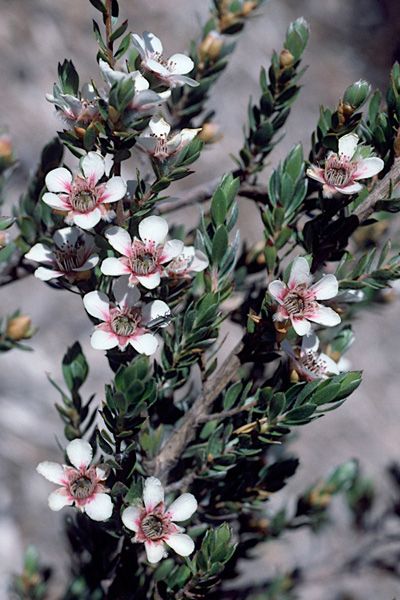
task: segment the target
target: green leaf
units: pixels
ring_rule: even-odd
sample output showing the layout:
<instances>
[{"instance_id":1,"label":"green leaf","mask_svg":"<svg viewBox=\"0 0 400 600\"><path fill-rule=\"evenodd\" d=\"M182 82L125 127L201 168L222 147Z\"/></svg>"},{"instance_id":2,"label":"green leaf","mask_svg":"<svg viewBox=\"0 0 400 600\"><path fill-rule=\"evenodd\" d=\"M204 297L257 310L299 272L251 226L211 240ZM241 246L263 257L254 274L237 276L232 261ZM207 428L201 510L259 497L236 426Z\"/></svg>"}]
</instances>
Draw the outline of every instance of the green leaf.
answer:
<instances>
[{"instance_id":1,"label":"green leaf","mask_svg":"<svg viewBox=\"0 0 400 600\"><path fill-rule=\"evenodd\" d=\"M89 372L89 367L79 342L75 342L73 346L68 349L67 353L63 356L62 367L63 376L68 389L72 392L76 392L83 384L86 380Z\"/></svg>"},{"instance_id":2,"label":"green leaf","mask_svg":"<svg viewBox=\"0 0 400 600\"><path fill-rule=\"evenodd\" d=\"M228 248L229 241L227 229L224 225L219 225L216 230L213 240L212 245L212 257L213 263L219 265L225 255Z\"/></svg>"},{"instance_id":3,"label":"green leaf","mask_svg":"<svg viewBox=\"0 0 400 600\"><path fill-rule=\"evenodd\" d=\"M227 210L227 203L224 192L219 187L214 194L211 203L211 216L215 225L222 225L225 221Z\"/></svg>"}]
</instances>

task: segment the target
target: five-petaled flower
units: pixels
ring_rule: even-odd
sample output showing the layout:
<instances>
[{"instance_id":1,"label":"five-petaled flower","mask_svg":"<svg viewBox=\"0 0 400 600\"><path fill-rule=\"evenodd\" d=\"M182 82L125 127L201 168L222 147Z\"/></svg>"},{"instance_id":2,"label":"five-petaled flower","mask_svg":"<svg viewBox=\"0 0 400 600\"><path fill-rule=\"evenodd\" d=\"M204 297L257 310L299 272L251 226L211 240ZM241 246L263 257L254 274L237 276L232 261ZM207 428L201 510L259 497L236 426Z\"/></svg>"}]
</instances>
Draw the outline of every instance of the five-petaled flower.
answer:
<instances>
[{"instance_id":1,"label":"five-petaled flower","mask_svg":"<svg viewBox=\"0 0 400 600\"><path fill-rule=\"evenodd\" d=\"M37 472L50 481L61 486L51 493L48 499L49 507L56 512L66 506L74 506L84 512L93 520L102 521L109 519L112 515L113 505L104 483L107 478L107 467L100 465L91 465L93 452L89 443L81 439L73 439L66 448L68 458L72 466L64 465L49 461L41 462L37 467Z\"/></svg>"},{"instance_id":2,"label":"five-petaled flower","mask_svg":"<svg viewBox=\"0 0 400 600\"><path fill-rule=\"evenodd\" d=\"M139 224L138 229L140 238L134 237L132 241L128 232L123 228L114 226L109 228L105 234L111 246L123 256L121 258L111 257L104 260L101 266L102 272L106 275L116 276L129 274L129 285L133 286L139 283L148 289L153 289L159 285L165 264L179 256L182 252L184 247L183 242L179 240L166 240L168 232L168 225L166 220L161 217L153 215L145 218Z\"/></svg>"},{"instance_id":3,"label":"five-petaled flower","mask_svg":"<svg viewBox=\"0 0 400 600\"><path fill-rule=\"evenodd\" d=\"M58 84L55 84L53 88L53 94L46 94L46 99L50 102L55 105L58 114L70 128L77 126L87 126L99 117L98 98L96 92L91 84L87 84L83 87L81 96L77 97L70 94L63 93Z\"/></svg>"},{"instance_id":4,"label":"five-petaled flower","mask_svg":"<svg viewBox=\"0 0 400 600\"><path fill-rule=\"evenodd\" d=\"M38 243L33 246L25 256L26 259L45 264L35 269L35 276L44 281L64 276L72 281L79 278L79 273L83 273L92 269L96 266L99 260L99 256L95 252L95 246L93 237L76 227L67 227L56 231L53 236L54 243L52 247L42 243Z\"/></svg>"},{"instance_id":5,"label":"five-petaled flower","mask_svg":"<svg viewBox=\"0 0 400 600\"><path fill-rule=\"evenodd\" d=\"M317 283L313 284L309 265L305 257L298 257L293 262L288 283L286 284L280 280L272 281L268 287L269 294L280 304L274 316L274 320L281 321L290 320L297 334L301 336L310 334L311 328L310 321L327 326L334 326L340 323L341 318L332 308L321 305L316 301L330 299L336 296L338 292L338 283L336 277L331 274L323 276Z\"/></svg>"},{"instance_id":6,"label":"five-petaled flower","mask_svg":"<svg viewBox=\"0 0 400 600\"><path fill-rule=\"evenodd\" d=\"M129 344L140 354L151 355L157 350L158 344L157 336L148 328L158 321L162 321L156 325L162 327L168 325L170 313L170 308L160 299L147 304L140 303L140 293L137 287L129 288L125 277L121 277L115 283L113 290L116 302L112 304L104 292L94 291L90 292L83 297L84 307L89 314L102 322L96 326L91 338L91 346L96 349L106 350L117 347L123 352Z\"/></svg>"},{"instance_id":7,"label":"five-petaled flower","mask_svg":"<svg viewBox=\"0 0 400 600\"><path fill-rule=\"evenodd\" d=\"M324 168L313 165L307 170L307 175L323 184L323 190L326 196L329 197L336 193L349 195L357 193L361 191L362 187L358 180L372 177L379 173L384 167L383 159L375 156L363 157L363 153L362 148L356 148L359 140L357 134L351 133L341 137L338 141L338 154L332 152L328 154Z\"/></svg>"},{"instance_id":8,"label":"five-petaled flower","mask_svg":"<svg viewBox=\"0 0 400 600\"><path fill-rule=\"evenodd\" d=\"M134 542L144 543L147 557L150 563L157 563L167 555L165 545L169 546L178 554L182 556L189 556L194 550L194 543L190 536L184 533L184 529L174 523L188 520L197 509L197 502L194 496L188 492L179 496L167 509L164 502L164 490L160 481L154 477L146 478L143 493L143 506L131 506L125 509L122 514L122 521L127 528L135 532Z\"/></svg>"},{"instance_id":9,"label":"five-petaled flower","mask_svg":"<svg viewBox=\"0 0 400 600\"><path fill-rule=\"evenodd\" d=\"M337 375L340 371L339 364L337 363L325 353L319 352L319 339L314 333L309 334L311 335L303 336L302 340L301 349L295 351L285 339L282 344L282 348L290 357L292 361L293 367L302 380L311 381L318 379L326 379L331 375Z\"/></svg>"},{"instance_id":10,"label":"five-petaled flower","mask_svg":"<svg viewBox=\"0 0 400 600\"><path fill-rule=\"evenodd\" d=\"M150 134L138 137L137 142L141 148L151 156L161 161L165 160L173 156L180 151L192 141L201 130L201 128L185 128L178 132L171 134L171 127L162 117L158 116L152 118L149 123Z\"/></svg>"},{"instance_id":11,"label":"five-petaled flower","mask_svg":"<svg viewBox=\"0 0 400 600\"><path fill-rule=\"evenodd\" d=\"M105 173L105 164L104 159L101 155L94 152L90 152L80 160L81 172L73 177L70 171L63 167L56 168L48 173L45 180L48 191L43 196L43 201L52 208L66 214L65 220L69 225L74 223L84 229L89 229L95 226L101 219L110 220L115 214L109 209L108 204L116 202L124 197L126 193L126 182L119 176L112 177L106 183L98 183Z\"/></svg>"},{"instance_id":12,"label":"five-petaled flower","mask_svg":"<svg viewBox=\"0 0 400 600\"><path fill-rule=\"evenodd\" d=\"M161 41L153 34L149 32L144 32L142 36L136 34L132 34L132 42L136 50L138 51L141 58L141 67L146 71L151 73L164 84L172 88L186 84L190 86L194 87L199 85L197 81L187 76L194 68L194 64L191 58L183 54L178 53L171 56L168 60L163 57L163 47Z\"/></svg>"},{"instance_id":13,"label":"five-petaled flower","mask_svg":"<svg viewBox=\"0 0 400 600\"><path fill-rule=\"evenodd\" d=\"M207 256L200 250L196 249L192 246L185 246L179 255L166 265L164 269L165 275L171 278L189 278L191 274L203 271L208 267L209 263Z\"/></svg>"}]
</instances>

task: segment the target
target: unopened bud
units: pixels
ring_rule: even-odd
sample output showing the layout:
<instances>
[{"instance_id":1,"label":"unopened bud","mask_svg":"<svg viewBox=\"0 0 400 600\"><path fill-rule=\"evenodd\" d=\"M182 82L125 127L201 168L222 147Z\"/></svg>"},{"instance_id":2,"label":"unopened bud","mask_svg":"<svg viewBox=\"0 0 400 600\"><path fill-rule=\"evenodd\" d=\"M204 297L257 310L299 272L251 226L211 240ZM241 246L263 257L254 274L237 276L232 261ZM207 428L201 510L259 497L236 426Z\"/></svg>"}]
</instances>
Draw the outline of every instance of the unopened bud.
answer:
<instances>
[{"instance_id":1,"label":"unopened bud","mask_svg":"<svg viewBox=\"0 0 400 600\"><path fill-rule=\"evenodd\" d=\"M207 59L212 61L216 61L220 55L224 42L222 37L219 33L215 31L210 31L207 35L203 40L200 45L198 50L200 59L204 61Z\"/></svg>"},{"instance_id":2,"label":"unopened bud","mask_svg":"<svg viewBox=\"0 0 400 600\"><path fill-rule=\"evenodd\" d=\"M292 53L287 49L283 49L280 54L279 59L280 67L283 68L287 68L292 66L294 62L294 57Z\"/></svg>"},{"instance_id":3,"label":"unopened bud","mask_svg":"<svg viewBox=\"0 0 400 600\"><path fill-rule=\"evenodd\" d=\"M0 169L4 169L8 167L14 162L12 142L10 136L6 134L2 134L0 137Z\"/></svg>"},{"instance_id":4,"label":"unopened bud","mask_svg":"<svg viewBox=\"0 0 400 600\"><path fill-rule=\"evenodd\" d=\"M212 144L218 141L222 138L222 134L219 127L217 123L207 122L209 123L204 123L199 134L198 133L198 138L206 144Z\"/></svg>"},{"instance_id":5,"label":"unopened bud","mask_svg":"<svg viewBox=\"0 0 400 600\"><path fill-rule=\"evenodd\" d=\"M348 121L349 117L351 117L355 110L354 107L347 103L344 103L342 99L341 98L338 104L337 111L339 121L339 125L342 126Z\"/></svg>"},{"instance_id":6,"label":"unopened bud","mask_svg":"<svg viewBox=\"0 0 400 600\"><path fill-rule=\"evenodd\" d=\"M81 140L83 139L86 132L86 130L84 128L80 127L74 127L74 130L77 135Z\"/></svg>"},{"instance_id":7,"label":"unopened bud","mask_svg":"<svg viewBox=\"0 0 400 600\"><path fill-rule=\"evenodd\" d=\"M221 17L219 23L220 29L222 32L238 22L239 20L237 14L231 12L227 12Z\"/></svg>"},{"instance_id":8,"label":"unopened bud","mask_svg":"<svg viewBox=\"0 0 400 600\"><path fill-rule=\"evenodd\" d=\"M31 337L32 333L32 325L31 318L26 315L20 315L9 320L7 326L6 332L6 336L13 341L17 341Z\"/></svg>"},{"instance_id":9,"label":"unopened bud","mask_svg":"<svg viewBox=\"0 0 400 600\"><path fill-rule=\"evenodd\" d=\"M0 231L0 249L5 247L7 244L9 240L9 237L7 233L3 231Z\"/></svg>"},{"instance_id":10,"label":"unopened bud","mask_svg":"<svg viewBox=\"0 0 400 600\"><path fill-rule=\"evenodd\" d=\"M112 122L114 124L118 122L120 118L120 114L113 106L109 106L109 117Z\"/></svg>"}]
</instances>

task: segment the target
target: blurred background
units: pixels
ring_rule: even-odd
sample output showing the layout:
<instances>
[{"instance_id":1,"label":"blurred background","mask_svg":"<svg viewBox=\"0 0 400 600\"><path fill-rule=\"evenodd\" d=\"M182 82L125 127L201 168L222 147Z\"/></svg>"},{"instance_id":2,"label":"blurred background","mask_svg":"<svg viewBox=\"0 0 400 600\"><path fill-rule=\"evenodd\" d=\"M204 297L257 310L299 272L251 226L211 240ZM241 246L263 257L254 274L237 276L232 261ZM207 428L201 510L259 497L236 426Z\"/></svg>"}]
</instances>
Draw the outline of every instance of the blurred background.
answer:
<instances>
[{"instance_id":1,"label":"blurred background","mask_svg":"<svg viewBox=\"0 0 400 600\"><path fill-rule=\"evenodd\" d=\"M7 597L7 576L20 568L24 546L35 542L45 562L56 567L54 598L67 570L61 515L48 511L47 496L52 487L35 473L36 464L42 460L61 460L56 440L62 431L53 403L59 399L45 377L48 373L60 384L61 360L66 348L79 338L91 364L91 376L86 386L87 395L96 391L99 402L110 374L103 356L89 347L90 322L85 315L79 298L58 293L32 277L0 290L1 315L18 308L31 315L38 332L32 340L33 353L14 351L0 358L0 600ZM185 181L186 189L232 168L229 152L236 152L241 147L243 122L249 95L257 97L259 66L268 62L272 49L280 50L288 22L302 15L311 23L311 37L305 60L310 66L304 78L304 87L288 122L284 139L270 159L274 166L295 142L303 141L307 154L310 134L316 124L320 104L335 106L347 85L363 77L375 87L385 88L391 62L400 56L400 2L394 0L271 0L251 19L239 41L231 64L216 86L210 106L215 107L223 135L222 141L206 149L197 165L197 173ZM44 145L61 127L45 97L56 77L57 61L72 58L82 80L100 79L95 59L96 49L91 22L96 13L87 0L0 0L0 125L8 126L20 163L7 192L11 204L17 198ZM366 473L376 481L383 495L389 493L382 471L388 463L399 458L399 318L400 304L395 300L362 317L355 325L356 341L349 355L353 368L365 370L363 386L341 409L301 430L291 447L301 458L301 466L286 492L305 488L349 457L359 458ZM299 590L301 600L392 599L399 585L390 576L383 578L372 572L338 581L323 573L327 564L339 563L357 544L340 509L336 526L320 539L304 531L269 545L253 565L245 567L244 576L259 577L283 571L297 563L311 566L311 580ZM185 50L207 12L208 0L120 0L121 15L128 17L132 31L150 30L161 37L168 54ZM256 220L256 212L249 201L240 199L242 237L253 242L262 235ZM173 214L171 220L195 224L199 210L193 207L182 214Z\"/></svg>"}]
</instances>

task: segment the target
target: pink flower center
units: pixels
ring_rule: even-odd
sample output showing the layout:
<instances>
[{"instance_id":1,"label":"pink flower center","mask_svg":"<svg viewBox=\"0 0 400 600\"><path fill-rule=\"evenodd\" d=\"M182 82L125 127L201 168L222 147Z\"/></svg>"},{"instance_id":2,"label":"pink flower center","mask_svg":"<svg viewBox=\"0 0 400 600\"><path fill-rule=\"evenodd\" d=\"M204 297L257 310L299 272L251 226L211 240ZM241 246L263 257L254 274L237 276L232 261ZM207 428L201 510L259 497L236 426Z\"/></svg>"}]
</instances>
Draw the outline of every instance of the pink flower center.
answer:
<instances>
[{"instance_id":1,"label":"pink flower center","mask_svg":"<svg viewBox=\"0 0 400 600\"><path fill-rule=\"evenodd\" d=\"M139 240L134 240L132 247L132 253L129 259L129 265L131 270L135 275L144 276L156 272L158 267L160 250L156 246L154 242L143 243Z\"/></svg>"},{"instance_id":2,"label":"pink flower center","mask_svg":"<svg viewBox=\"0 0 400 600\"><path fill-rule=\"evenodd\" d=\"M137 329L140 323L141 319L141 312L139 308L130 308L128 309L114 309L113 313L111 320L111 328L117 335L127 337L132 335Z\"/></svg>"},{"instance_id":3,"label":"pink flower center","mask_svg":"<svg viewBox=\"0 0 400 600\"><path fill-rule=\"evenodd\" d=\"M81 267L87 260L89 253L82 235L80 235L73 245L69 240L64 242L61 247L55 247L53 252L55 256L56 262L60 270L66 273L71 272L73 269Z\"/></svg>"},{"instance_id":4,"label":"pink flower center","mask_svg":"<svg viewBox=\"0 0 400 600\"><path fill-rule=\"evenodd\" d=\"M352 180L354 172L356 168L356 164L348 160L347 157L340 157L337 155L330 155L326 161L324 173L326 182L331 185L339 187L343 187L349 184Z\"/></svg>"},{"instance_id":5,"label":"pink flower center","mask_svg":"<svg viewBox=\"0 0 400 600\"><path fill-rule=\"evenodd\" d=\"M78 212L84 213L92 211L96 206L98 202L97 192L95 186L90 185L90 183L78 175L73 183L70 195L70 201L72 208Z\"/></svg>"}]
</instances>

